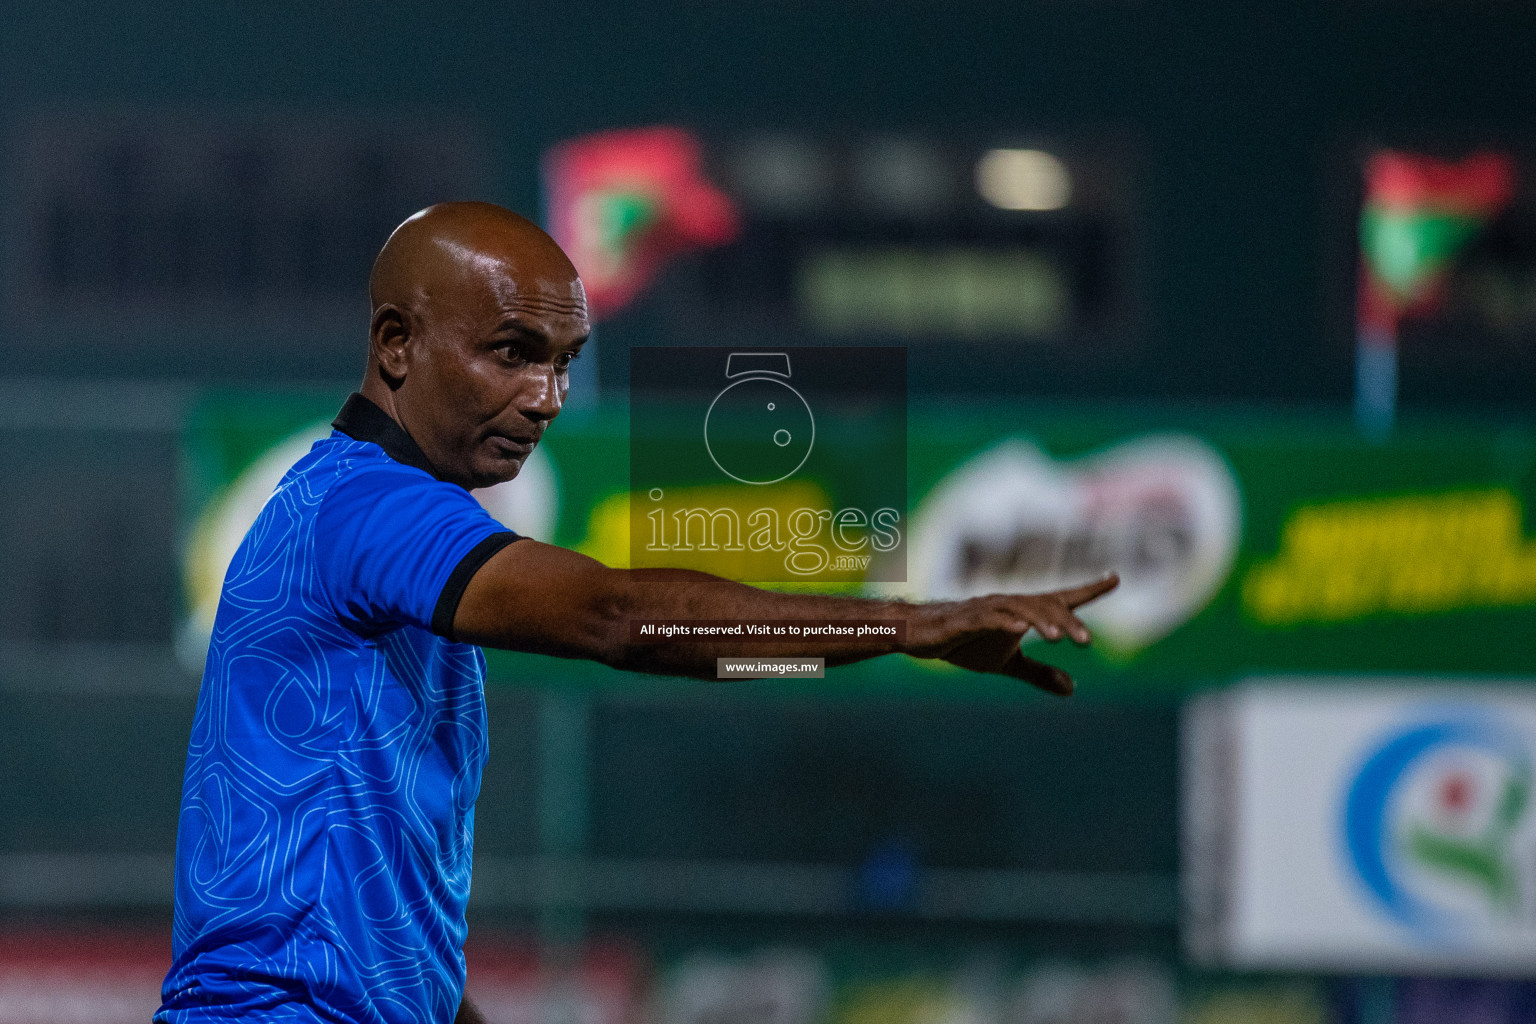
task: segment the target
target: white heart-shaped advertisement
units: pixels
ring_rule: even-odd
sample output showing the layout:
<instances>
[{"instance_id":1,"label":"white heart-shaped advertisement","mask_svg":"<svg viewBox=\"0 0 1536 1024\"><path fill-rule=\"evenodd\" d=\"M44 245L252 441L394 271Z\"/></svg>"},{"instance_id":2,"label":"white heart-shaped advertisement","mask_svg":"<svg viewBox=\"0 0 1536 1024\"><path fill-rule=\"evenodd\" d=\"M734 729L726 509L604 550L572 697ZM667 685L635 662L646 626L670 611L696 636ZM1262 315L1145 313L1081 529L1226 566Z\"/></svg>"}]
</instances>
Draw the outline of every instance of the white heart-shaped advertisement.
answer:
<instances>
[{"instance_id":1,"label":"white heart-shaped advertisement","mask_svg":"<svg viewBox=\"0 0 1536 1024\"><path fill-rule=\"evenodd\" d=\"M922 600L957 599L993 593L1040 593L1083 584L1114 570L1123 581L1115 592L1083 608L1082 616L1109 650L1130 654L1162 638L1198 613L1216 595L1231 570L1241 533L1241 501L1236 479L1221 455L1197 436L1165 434L1139 437L1090 455L1059 464L1027 440L1008 441L971 459L942 479L915 511L908 550L909 596Z\"/></svg>"}]
</instances>

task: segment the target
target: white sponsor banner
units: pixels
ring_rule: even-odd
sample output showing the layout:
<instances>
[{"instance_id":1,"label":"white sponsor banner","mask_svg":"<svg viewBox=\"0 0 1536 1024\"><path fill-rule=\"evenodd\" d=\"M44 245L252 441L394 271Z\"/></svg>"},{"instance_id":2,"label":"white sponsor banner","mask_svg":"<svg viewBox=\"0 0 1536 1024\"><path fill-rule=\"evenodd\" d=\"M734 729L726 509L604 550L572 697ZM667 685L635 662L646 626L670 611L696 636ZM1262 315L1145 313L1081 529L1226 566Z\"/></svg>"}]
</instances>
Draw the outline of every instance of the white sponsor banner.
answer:
<instances>
[{"instance_id":1,"label":"white sponsor banner","mask_svg":"<svg viewBox=\"0 0 1536 1024\"><path fill-rule=\"evenodd\" d=\"M1188 946L1204 962L1261 968L1519 973L1536 968L1536 814L1531 805L1533 753L1536 749L1536 685L1416 685L1329 680L1325 685L1259 682L1195 701L1185 719L1184 859Z\"/></svg>"},{"instance_id":2,"label":"white sponsor banner","mask_svg":"<svg viewBox=\"0 0 1536 1024\"><path fill-rule=\"evenodd\" d=\"M922 600L953 600L993 593L1048 591L1085 583L1112 570L1122 576L1118 590L1084 608L1082 615L1106 650L1129 655L1157 641L1199 614L1227 581L1241 535L1241 498L1236 478L1220 454L1200 438L1184 434L1149 434L1130 438L1087 456L1058 463L1029 440L1013 439L971 458L942 479L915 510L908 554L910 584L890 592Z\"/></svg>"}]
</instances>

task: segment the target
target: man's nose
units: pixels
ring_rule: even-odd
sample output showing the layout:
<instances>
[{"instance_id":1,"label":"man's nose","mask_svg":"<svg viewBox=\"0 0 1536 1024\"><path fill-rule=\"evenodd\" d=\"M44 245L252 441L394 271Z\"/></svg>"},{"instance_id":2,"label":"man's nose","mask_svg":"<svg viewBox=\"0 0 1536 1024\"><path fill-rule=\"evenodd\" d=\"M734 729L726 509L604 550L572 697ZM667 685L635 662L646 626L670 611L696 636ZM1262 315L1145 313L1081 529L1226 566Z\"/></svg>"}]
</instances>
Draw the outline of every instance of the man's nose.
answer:
<instances>
[{"instance_id":1,"label":"man's nose","mask_svg":"<svg viewBox=\"0 0 1536 1024\"><path fill-rule=\"evenodd\" d=\"M565 397L559 370L552 366L539 366L534 370L533 378L523 393L523 413L531 419L552 419L560 413Z\"/></svg>"}]
</instances>

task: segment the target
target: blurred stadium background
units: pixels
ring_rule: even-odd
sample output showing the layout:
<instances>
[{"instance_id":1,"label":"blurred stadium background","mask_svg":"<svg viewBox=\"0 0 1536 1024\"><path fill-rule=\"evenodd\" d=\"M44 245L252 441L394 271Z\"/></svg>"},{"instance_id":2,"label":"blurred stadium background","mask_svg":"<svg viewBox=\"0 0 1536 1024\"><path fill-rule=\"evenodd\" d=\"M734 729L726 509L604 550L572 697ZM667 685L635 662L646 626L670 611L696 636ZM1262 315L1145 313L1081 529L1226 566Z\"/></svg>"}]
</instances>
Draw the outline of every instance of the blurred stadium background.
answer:
<instances>
[{"instance_id":1,"label":"blurred stadium background","mask_svg":"<svg viewBox=\"0 0 1536 1024\"><path fill-rule=\"evenodd\" d=\"M354 386L363 361L367 265L391 226L425 202L474 196L542 217L570 243L604 313L566 415L522 489L496 499L513 526L597 553L613 553L614 500L623 501L627 353L633 345L907 345L911 587L917 597L1042 584L1107 565L1127 583L1097 614L1098 649L1061 655L1083 684L1070 704L909 664L877 663L822 682L701 686L513 656L492 657L492 757L479 807L470 987L496 1022L720 1024L1359 1024L1536 1021L1536 812L1526 806L1536 732L1536 418L1536 7L1503 0L1375 0L1219 5L1180 0L702 5L410 3L8 4L0 34L0 956L0 1024L147 1021L169 956L170 870L180 780L208 608L241 518Z\"/></svg>"}]
</instances>

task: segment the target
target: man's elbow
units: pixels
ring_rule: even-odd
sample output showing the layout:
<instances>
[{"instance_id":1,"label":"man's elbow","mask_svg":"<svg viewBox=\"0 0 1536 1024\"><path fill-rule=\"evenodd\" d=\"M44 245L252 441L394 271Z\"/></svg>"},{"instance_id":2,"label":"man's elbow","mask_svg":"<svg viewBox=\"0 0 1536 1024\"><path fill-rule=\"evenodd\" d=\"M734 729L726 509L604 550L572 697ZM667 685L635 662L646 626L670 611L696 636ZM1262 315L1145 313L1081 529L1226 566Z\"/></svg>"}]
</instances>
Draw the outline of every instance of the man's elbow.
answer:
<instances>
[{"instance_id":1,"label":"man's elbow","mask_svg":"<svg viewBox=\"0 0 1536 1024\"><path fill-rule=\"evenodd\" d=\"M630 634L630 624L635 612L633 595L622 570L605 569L593 583L586 601L586 643L592 659L614 668L623 668L632 663L634 646Z\"/></svg>"}]
</instances>

